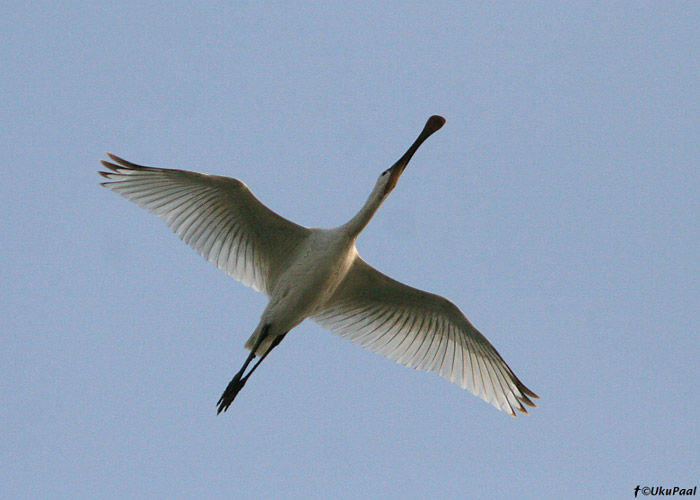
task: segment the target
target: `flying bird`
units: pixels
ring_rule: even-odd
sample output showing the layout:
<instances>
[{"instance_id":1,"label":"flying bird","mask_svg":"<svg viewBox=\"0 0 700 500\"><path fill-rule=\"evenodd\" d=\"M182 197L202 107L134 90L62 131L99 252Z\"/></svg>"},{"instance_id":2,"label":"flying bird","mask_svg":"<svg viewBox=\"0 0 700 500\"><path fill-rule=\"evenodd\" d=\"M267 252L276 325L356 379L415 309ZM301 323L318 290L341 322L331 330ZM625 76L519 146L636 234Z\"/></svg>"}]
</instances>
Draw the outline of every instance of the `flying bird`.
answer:
<instances>
[{"instance_id":1,"label":"flying bird","mask_svg":"<svg viewBox=\"0 0 700 500\"><path fill-rule=\"evenodd\" d=\"M421 144L446 122L441 116L431 116L414 142L395 164L381 173L367 200L356 215L343 225L332 229L308 228L285 219L262 204L241 180L190 171L140 166L108 153L110 160L101 162L110 172L98 172L110 181L101 184L162 218L179 237L206 259L242 283L266 294L269 300L257 326L244 346L251 351L217 402L217 414L227 410L250 376L290 330L309 318L336 334L409 367L433 372L469 390L497 408L515 416L517 411L527 413L524 405L535 407L531 399L539 397L520 381L489 341L474 327L454 304L443 297L408 286L387 276L366 263L357 252L355 243L359 235L394 188L407 165Z\"/></svg>"}]
</instances>

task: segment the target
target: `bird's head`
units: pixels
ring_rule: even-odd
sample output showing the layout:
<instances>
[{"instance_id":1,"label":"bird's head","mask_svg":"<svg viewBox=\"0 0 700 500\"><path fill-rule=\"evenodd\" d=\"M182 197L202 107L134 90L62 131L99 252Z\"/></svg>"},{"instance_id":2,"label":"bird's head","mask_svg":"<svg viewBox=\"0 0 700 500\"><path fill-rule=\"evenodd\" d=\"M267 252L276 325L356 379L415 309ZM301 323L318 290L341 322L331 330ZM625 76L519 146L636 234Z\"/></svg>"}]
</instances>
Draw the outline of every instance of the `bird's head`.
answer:
<instances>
[{"instance_id":1,"label":"bird's head","mask_svg":"<svg viewBox=\"0 0 700 500\"><path fill-rule=\"evenodd\" d=\"M414 142L399 160L391 167L383 172L380 176L378 182L383 185L384 193L385 197L393 190L406 166L416 151L425 140L444 125L445 120L442 116L433 115L428 120L422 131Z\"/></svg>"}]
</instances>

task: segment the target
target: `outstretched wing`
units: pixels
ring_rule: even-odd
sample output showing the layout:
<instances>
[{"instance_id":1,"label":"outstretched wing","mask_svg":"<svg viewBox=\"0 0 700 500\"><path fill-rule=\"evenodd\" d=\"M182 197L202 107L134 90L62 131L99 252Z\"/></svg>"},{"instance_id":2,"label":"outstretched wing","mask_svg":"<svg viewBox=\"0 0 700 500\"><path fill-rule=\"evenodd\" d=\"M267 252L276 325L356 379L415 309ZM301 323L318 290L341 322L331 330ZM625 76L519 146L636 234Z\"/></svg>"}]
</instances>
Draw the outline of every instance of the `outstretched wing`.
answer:
<instances>
[{"instance_id":1,"label":"outstretched wing","mask_svg":"<svg viewBox=\"0 0 700 500\"><path fill-rule=\"evenodd\" d=\"M488 340L474 327L454 304L442 297L407 286L374 269L358 256L344 281L322 310L312 318L322 326L339 335L407 366L436 373L470 391L496 407L515 416L515 410L527 413L523 405L535 406L529 397L538 398L516 376Z\"/></svg>"},{"instance_id":2,"label":"outstretched wing","mask_svg":"<svg viewBox=\"0 0 700 500\"><path fill-rule=\"evenodd\" d=\"M198 253L234 278L255 289L270 294L282 269L297 245L308 235L309 230L280 216L268 208L255 197L244 183L236 179L188 171L147 167L134 164L108 153L113 162L101 161L111 172L98 172L110 181L102 185L156 214L186 243L196 249Z\"/></svg>"}]
</instances>

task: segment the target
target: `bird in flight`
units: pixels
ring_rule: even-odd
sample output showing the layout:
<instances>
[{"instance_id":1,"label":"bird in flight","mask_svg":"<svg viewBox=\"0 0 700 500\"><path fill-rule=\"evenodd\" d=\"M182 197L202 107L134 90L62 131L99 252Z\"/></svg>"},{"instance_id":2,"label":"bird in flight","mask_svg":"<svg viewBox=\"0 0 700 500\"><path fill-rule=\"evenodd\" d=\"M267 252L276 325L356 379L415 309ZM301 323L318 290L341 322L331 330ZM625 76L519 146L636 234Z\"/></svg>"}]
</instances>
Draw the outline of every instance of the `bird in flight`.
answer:
<instances>
[{"instance_id":1,"label":"bird in flight","mask_svg":"<svg viewBox=\"0 0 700 500\"><path fill-rule=\"evenodd\" d=\"M332 229L308 228L285 219L262 204L241 180L190 171L140 166L108 153L110 160L101 162L109 171L99 173L108 180L103 185L155 214L203 257L242 283L266 294L269 300L258 324L245 345L250 352L242 366L227 386L217 404L217 414L227 410L250 376L290 330L309 318L336 334L409 367L433 372L464 388L514 417L517 411L527 413L524 405L535 407L531 399L539 397L520 381L489 341L474 327L454 304L443 297L408 286L387 276L366 263L357 252L355 245L358 236L396 185L407 164L424 141L445 124L445 118L431 115L419 136L395 164L381 173L367 200L356 215L343 225Z\"/></svg>"}]
</instances>

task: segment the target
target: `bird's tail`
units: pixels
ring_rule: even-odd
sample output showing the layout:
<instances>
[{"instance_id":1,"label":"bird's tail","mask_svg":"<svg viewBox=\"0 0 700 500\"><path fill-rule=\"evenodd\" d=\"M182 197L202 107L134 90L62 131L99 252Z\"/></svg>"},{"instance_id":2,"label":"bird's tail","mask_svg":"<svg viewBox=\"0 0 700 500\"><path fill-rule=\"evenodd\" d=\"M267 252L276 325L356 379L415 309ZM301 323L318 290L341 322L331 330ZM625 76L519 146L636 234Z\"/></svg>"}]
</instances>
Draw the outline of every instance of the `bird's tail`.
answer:
<instances>
[{"instance_id":1,"label":"bird's tail","mask_svg":"<svg viewBox=\"0 0 700 500\"><path fill-rule=\"evenodd\" d=\"M256 356L262 357L275 347L282 339L286 333L274 333L270 331L268 325L262 325L257 327L245 344L245 348L251 352L257 345L257 349L255 351ZM260 339L261 335L264 338Z\"/></svg>"}]
</instances>

